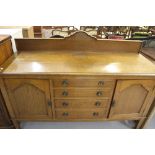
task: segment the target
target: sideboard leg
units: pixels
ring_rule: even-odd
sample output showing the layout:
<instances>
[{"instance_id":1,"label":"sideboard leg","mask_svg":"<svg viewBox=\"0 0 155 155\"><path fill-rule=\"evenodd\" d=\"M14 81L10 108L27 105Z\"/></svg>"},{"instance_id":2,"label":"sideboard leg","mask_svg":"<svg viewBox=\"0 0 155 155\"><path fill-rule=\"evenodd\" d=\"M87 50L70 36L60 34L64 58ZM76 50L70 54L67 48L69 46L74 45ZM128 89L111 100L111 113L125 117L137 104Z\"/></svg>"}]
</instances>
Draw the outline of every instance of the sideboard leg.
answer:
<instances>
[{"instance_id":1,"label":"sideboard leg","mask_svg":"<svg viewBox=\"0 0 155 155\"><path fill-rule=\"evenodd\" d=\"M147 118L143 118L139 120L136 126L136 129L143 129L146 119Z\"/></svg>"},{"instance_id":2,"label":"sideboard leg","mask_svg":"<svg viewBox=\"0 0 155 155\"><path fill-rule=\"evenodd\" d=\"M16 120L12 120L13 124L15 128L16 129L20 129L20 122Z\"/></svg>"}]
</instances>

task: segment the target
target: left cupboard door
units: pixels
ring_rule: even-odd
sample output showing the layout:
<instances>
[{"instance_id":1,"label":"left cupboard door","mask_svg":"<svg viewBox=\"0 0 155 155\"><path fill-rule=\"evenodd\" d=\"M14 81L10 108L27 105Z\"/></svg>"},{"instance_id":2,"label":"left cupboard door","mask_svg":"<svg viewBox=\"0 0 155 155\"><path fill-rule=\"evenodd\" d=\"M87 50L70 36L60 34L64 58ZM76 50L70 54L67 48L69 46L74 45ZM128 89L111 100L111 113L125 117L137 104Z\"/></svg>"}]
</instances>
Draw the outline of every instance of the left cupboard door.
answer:
<instances>
[{"instance_id":1,"label":"left cupboard door","mask_svg":"<svg viewBox=\"0 0 155 155\"><path fill-rule=\"evenodd\" d=\"M23 119L30 120L34 120L51 119L52 117L52 104L50 94L50 85L48 80L27 79L26 79L6 79L4 80L9 97L11 104L16 116L16 119L22 120Z\"/></svg>"}]
</instances>

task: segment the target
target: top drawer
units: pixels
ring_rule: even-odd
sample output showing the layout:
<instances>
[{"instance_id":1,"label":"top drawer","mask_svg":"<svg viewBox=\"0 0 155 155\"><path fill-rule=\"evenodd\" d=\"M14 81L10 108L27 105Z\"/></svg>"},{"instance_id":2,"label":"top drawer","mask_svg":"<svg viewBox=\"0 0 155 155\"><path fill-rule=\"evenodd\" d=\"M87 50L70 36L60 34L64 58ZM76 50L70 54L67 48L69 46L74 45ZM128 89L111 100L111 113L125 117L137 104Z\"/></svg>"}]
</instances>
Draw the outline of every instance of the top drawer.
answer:
<instances>
[{"instance_id":1,"label":"top drawer","mask_svg":"<svg viewBox=\"0 0 155 155\"><path fill-rule=\"evenodd\" d=\"M54 79L53 82L54 87L110 87L110 88L114 86L115 81L113 80L107 80L100 78L89 79L83 78L57 78L59 79Z\"/></svg>"}]
</instances>

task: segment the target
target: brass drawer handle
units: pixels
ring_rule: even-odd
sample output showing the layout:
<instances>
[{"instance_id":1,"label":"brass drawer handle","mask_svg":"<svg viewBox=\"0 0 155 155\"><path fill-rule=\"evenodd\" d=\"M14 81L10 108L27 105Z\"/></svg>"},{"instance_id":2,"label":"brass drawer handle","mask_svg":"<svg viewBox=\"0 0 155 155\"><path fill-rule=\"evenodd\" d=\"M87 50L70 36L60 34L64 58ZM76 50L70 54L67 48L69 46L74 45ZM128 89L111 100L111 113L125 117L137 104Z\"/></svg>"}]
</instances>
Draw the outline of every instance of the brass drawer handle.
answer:
<instances>
[{"instance_id":1,"label":"brass drawer handle","mask_svg":"<svg viewBox=\"0 0 155 155\"><path fill-rule=\"evenodd\" d=\"M99 86L103 86L104 85L104 81L99 81L98 84Z\"/></svg>"},{"instance_id":2,"label":"brass drawer handle","mask_svg":"<svg viewBox=\"0 0 155 155\"><path fill-rule=\"evenodd\" d=\"M97 101L95 102L95 106L100 106L101 104L101 102Z\"/></svg>"},{"instance_id":3,"label":"brass drawer handle","mask_svg":"<svg viewBox=\"0 0 155 155\"><path fill-rule=\"evenodd\" d=\"M68 80L63 80L62 82L62 86L68 86L69 84Z\"/></svg>"},{"instance_id":4,"label":"brass drawer handle","mask_svg":"<svg viewBox=\"0 0 155 155\"><path fill-rule=\"evenodd\" d=\"M65 107L69 105L69 103L65 102L64 102L61 104Z\"/></svg>"},{"instance_id":5,"label":"brass drawer handle","mask_svg":"<svg viewBox=\"0 0 155 155\"><path fill-rule=\"evenodd\" d=\"M68 92L67 91L63 91L62 94L64 96L68 96Z\"/></svg>"},{"instance_id":6,"label":"brass drawer handle","mask_svg":"<svg viewBox=\"0 0 155 155\"><path fill-rule=\"evenodd\" d=\"M93 116L98 116L100 114L97 112L93 112Z\"/></svg>"},{"instance_id":7,"label":"brass drawer handle","mask_svg":"<svg viewBox=\"0 0 155 155\"><path fill-rule=\"evenodd\" d=\"M102 96L103 95L102 91L99 91L95 94L98 96Z\"/></svg>"},{"instance_id":8,"label":"brass drawer handle","mask_svg":"<svg viewBox=\"0 0 155 155\"><path fill-rule=\"evenodd\" d=\"M70 115L69 114L68 112L65 112L61 115L66 116Z\"/></svg>"}]
</instances>

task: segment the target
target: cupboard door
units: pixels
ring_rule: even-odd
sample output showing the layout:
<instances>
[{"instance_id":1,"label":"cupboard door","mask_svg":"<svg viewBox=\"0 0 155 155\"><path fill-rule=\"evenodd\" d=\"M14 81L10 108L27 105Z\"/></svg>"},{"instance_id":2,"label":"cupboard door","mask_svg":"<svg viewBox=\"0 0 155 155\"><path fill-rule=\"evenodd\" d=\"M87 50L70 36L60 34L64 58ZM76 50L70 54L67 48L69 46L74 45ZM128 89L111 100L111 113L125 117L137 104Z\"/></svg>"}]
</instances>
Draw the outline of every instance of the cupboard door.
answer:
<instances>
[{"instance_id":1,"label":"cupboard door","mask_svg":"<svg viewBox=\"0 0 155 155\"><path fill-rule=\"evenodd\" d=\"M146 104L150 104L154 87L155 85L155 81L151 80L119 80L117 83L117 84L116 88L112 105L109 117L111 118L118 119L126 119L142 117L145 109Z\"/></svg>"},{"instance_id":2,"label":"cupboard door","mask_svg":"<svg viewBox=\"0 0 155 155\"><path fill-rule=\"evenodd\" d=\"M50 94L49 81L47 80L40 80L22 79L5 79L5 82L10 100L17 119L42 119L52 117L52 111L50 99Z\"/></svg>"}]
</instances>

